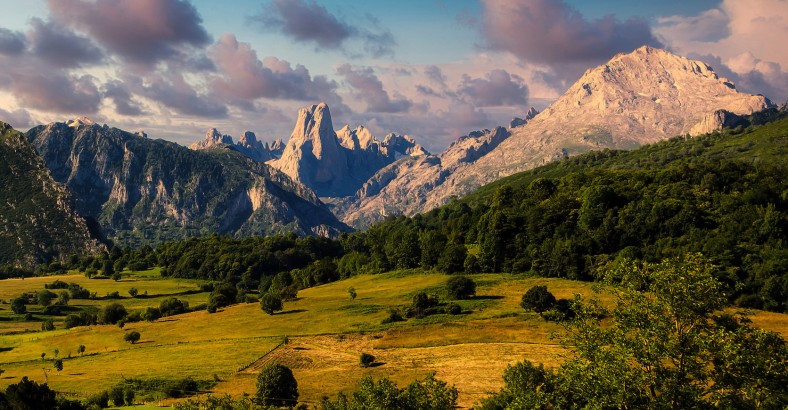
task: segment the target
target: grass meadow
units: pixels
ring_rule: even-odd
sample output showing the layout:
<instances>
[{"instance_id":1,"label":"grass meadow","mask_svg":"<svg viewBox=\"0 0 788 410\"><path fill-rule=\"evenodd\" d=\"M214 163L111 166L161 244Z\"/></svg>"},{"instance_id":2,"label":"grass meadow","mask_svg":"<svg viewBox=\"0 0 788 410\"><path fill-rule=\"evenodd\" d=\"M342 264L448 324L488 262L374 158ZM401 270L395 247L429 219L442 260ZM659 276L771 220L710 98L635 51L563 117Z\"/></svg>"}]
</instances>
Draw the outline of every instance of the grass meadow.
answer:
<instances>
[{"instance_id":1,"label":"grass meadow","mask_svg":"<svg viewBox=\"0 0 788 410\"><path fill-rule=\"evenodd\" d=\"M531 286L544 285L558 298L570 298L575 294L592 295L592 283L501 274L482 274L472 276L477 283L477 297L458 302L464 309L463 315L434 315L385 325L381 324L391 308L406 306L416 292L423 291L445 298L444 286L448 275L415 271L360 276L300 291L296 300L285 303L284 310L273 315L264 314L257 303L236 304L211 314L204 310L168 317L152 322L127 323L123 329L110 324L63 329L62 318L56 321L56 331L40 332L40 322L26 322L10 312L9 300L24 292L37 291L56 279L78 283L100 297L117 290L123 298L116 300L72 300L69 306L97 308L116 301L133 311L157 305L166 297L176 296L194 305L207 302L208 293L197 293L200 281L160 278L156 270L125 274L121 281L90 279L77 275L0 281L0 319L0 384L1 388L25 376L80 398L104 390L127 378L192 378L200 380L218 380L210 392L237 395L254 392L257 371L271 360L293 368L304 403L316 403L321 397L353 390L362 376L388 377L402 385L432 373L458 387L460 404L466 407L501 387L504 367L523 359L557 367L564 351L554 336L564 332L562 325L545 321L519 307L520 298ZM759 312L751 316L755 324L788 336L787 315ZM357 361L362 351L376 356L376 366L361 369ZM130 330L140 331L141 341L131 345L122 338ZM61 373L52 368L56 350L64 361ZM147 297L130 298L127 291L134 286ZM604 303L612 303L612 297L603 293L598 295ZM346 289L354 287L358 296L351 300ZM152 401L148 405L168 405L172 401ZM27 305L36 319L37 305ZM82 356L76 352L80 344L87 348Z\"/></svg>"}]
</instances>

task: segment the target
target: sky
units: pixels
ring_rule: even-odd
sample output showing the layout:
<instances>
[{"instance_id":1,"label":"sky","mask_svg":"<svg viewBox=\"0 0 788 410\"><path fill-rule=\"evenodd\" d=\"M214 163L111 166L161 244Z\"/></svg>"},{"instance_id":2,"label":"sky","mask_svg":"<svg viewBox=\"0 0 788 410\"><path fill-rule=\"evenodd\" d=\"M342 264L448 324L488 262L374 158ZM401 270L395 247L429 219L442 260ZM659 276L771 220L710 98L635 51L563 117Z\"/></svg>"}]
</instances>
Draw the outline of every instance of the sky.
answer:
<instances>
[{"instance_id":1,"label":"sky","mask_svg":"<svg viewBox=\"0 0 788 410\"><path fill-rule=\"evenodd\" d=\"M439 152L455 139L472 131L506 124L533 106L541 110L560 95L589 68L646 44L708 63L719 75L733 81L740 91L763 94L779 104L788 98L788 0L592 0L401 0L395 1L305 0L0 0L0 119L23 131L40 124L83 116L119 128L189 145L212 127L235 138L248 129L264 142L289 137L299 108L325 101L330 107L334 127L365 125L380 139L390 132L409 135L433 152Z\"/></svg>"}]
</instances>

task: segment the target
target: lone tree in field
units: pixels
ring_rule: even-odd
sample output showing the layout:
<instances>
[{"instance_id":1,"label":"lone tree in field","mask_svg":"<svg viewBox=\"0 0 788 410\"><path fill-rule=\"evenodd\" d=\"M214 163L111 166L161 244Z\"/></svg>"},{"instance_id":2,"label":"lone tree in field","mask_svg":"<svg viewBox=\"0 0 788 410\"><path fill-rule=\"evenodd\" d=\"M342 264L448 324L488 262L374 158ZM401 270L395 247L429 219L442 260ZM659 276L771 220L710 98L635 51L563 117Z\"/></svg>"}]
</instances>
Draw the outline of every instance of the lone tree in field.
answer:
<instances>
[{"instance_id":1,"label":"lone tree in field","mask_svg":"<svg viewBox=\"0 0 788 410\"><path fill-rule=\"evenodd\" d=\"M446 282L447 295L452 299L468 299L476 294L476 283L470 278L463 276L453 276Z\"/></svg>"},{"instance_id":2,"label":"lone tree in field","mask_svg":"<svg viewBox=\"0 0 788 410\"><path fill-rule=\"evenodd\" d=\"M83 355L86 349L85 345L79 345L77 351L80 355Z\"/></svg>"},{"instance_id":3,"label":"lone tree in field","mask_svg":"<svg viewBox=\"0 0 788 410\"><path fill-rule=\"evenodd\" d=\"M265 293L261 298L260 305L261 303L261 309L269 315L273 315L275 311L281 311L283 308L282 300L279 296L269 293Z\"/></svg>"},{"instance_id":4,"label":"lone tree in field","mask_svg":"<svg viewBox=\"0 0 788 410\"><path fill-rule=\"evenodd\" d=\"M138 289L134 287L133 287L128 290L128 294L133 298L135 298L138 294Z\"/></svg>"},{"instance_id":5,"label":"lone tree in field","mask_svg":"<svg viewBox=\"0 0 788 410\"><path fill-rule=\"evenodd\" d=\"M350 298L353 300L357 297L357 293L354 287L349 287L347 291Z\"/></svg>"},{"instance_id":6,"label":"lone tree in field","mask_svg":"<svg viewBox=\"0 0 788 410\"><path fill-rule=\"evenodd\" d=\"M127 332L124 336L124 340L133 344L140 340L141 336L139 332L135 331Z\"/></svg>"},{"instance_id":7,"label":"lone tree in field","mask_svg":"<svg viewBox=\"0 0 788 410\"><path fill-rule=\"evenodd\" d=\"M58 372L58 373L63 370L63 360L61 359L56 359L54 362L53 366Z\"/></svg>"},{"instance_id":8,"label":"lone tree in field","mask_svg":"<svg viewBox=\"0 0 788 410\"><path fill-rule=\"evenodd\" d=\"M543 312L549 310L556 303L556 299L553 294L548 291L546 286L538 286L538 285L529 289L522 297L520 305L523 309L537 312L541 316Z\"/></svg>"},{"instance_id":9,"label":"lone tree in field","mask_svg":"<svg viewBox=\"0 0 788 410\"><path fill-rule=\"evenodd\" d=\"M257 392L255 396L255 401L259 404L265 406L271 406L294 407L299 396L297 382L291 370L287 367L283 365L275 363L268 363L261 371L257 379Z\"/></svg>"},{"instance_id":10,"label":"lone tree in field","mask_svg":"<svg viewBox=\"0 0 788 410\"><path fill-rule=\"evenodd\" d=\"M120 321L126 318L128 313L124 306L118 303L112 303L112 304L105 306L103 310L100 313L99 317L99 321L104 324L115 324Z\"/></svg>"}]
</instances>

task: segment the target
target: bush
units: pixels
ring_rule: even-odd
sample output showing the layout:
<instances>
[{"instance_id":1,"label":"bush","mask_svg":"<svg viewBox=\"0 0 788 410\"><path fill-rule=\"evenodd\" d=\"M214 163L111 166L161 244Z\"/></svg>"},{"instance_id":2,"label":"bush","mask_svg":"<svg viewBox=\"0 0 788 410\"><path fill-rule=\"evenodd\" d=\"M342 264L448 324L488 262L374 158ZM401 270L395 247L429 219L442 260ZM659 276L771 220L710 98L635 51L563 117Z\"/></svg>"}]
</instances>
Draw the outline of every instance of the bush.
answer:
<instances>
[{"instance_id":1,"label":"bush","mask_svg":"<svg viewBox=\"0 0 788 410\"><path fill-rule=\"evenodd\" d=\"M476 283L470 278L463 276L452 276L447 282L446 286L448 297L452 299L468 299L476 294Z\"/></svg>"},{"instance_id":2,"label":"bush","mask_svg":"<svg viewBox=\"0 0 788 410\"><path fill-rule=\"evenodd\" d=\"M27 298L25 297L18 297L14 299L13 299L11 303L11 307L12 311L16 314L23 314L27 312L26 307L27 302Z\"/></svg>"},{"instance_id":3,"label":"bush","mask_svg":"<svg viewBox=\"0 0 788 410\"><path fill-rule=\"evenodd\" d=\"M548 291L546 286L540 286L536 285L529 289L522 297L520 305L523 309L535 311L541 315L544 312L552 308L556 301L555 297Z\"/></svg>"},{"instance_id":4,"label":"bush","mask_svg":"<svg viewBox=\"0 0 788 410\"><path fill-rule=\"evenodd\" d=\"M42 331L51 331L55 329L54 322L50 319L43 321L42 324Z\"/></svg>"},{"instance_id":5,"label":"bush","mask_svg":"<svg viewBox=\"0 0 788 410\"><path fill-rule=\"evenodd\" d=\"M147 307L143 313L141 317L144 320L151 322L161 318L161 313L159 309L157 308L151 307Z\"/></svg>"},{"instance_id":6,"label":"bush","mask_svg":"<svg viewBox=\"0 0 788 410\"><path fill-rule=\"evenodd\" d=\"M121 320L125 319L128 313L124 306L118 303L113 303L104 307L99 316L99 322L103 324L115 324Z\"/></svg>"},{"instance_id":7,"label":"bush","mask_svg":"<svg viewBox=\"0 0 788 410\"><path fill-rule=\"evenodd\" d=\"M68 288L72 299L89 299L91 296L90 292L86 289L83 288L79 285L75 283L70 283Z\"/></svg>"},{"instance_id":8,"label":"bush","mask_svg":"<svg viewBox=\"0 0 788 410\"><path fill-rule=\"evenodd\" d=\"M382 324L386 324L390 323L399 322L405 321L405 320L402 316L397 310L393 309L391 309L387 318L383 319Z\"/></svg>"},{"instance_id":9,"label":"bush","mask_svg":"<svg viewBox=\"0 0 788 410\"><path fill-rule=\"evenodd\" d=\"M462 313L462 307L455 303L448 303L446 307L446 313L453 315L457 315Z\"/></svg>"},{"instance_id":10,"label":"bush","mask_svg":"<svg viewBox=\"0 0 788 410\"><path fill-rule=\"evenodd\" d=\"M138 332L136 331L132 331L127 333L124 335L124 340L133 344L140 340L141 336L142 335Z\"/></svg>"},{"instance_id":11,"label":"bush","mask_svg":"<svg viewBox=\"0 0 788 410\"><path fill-rule=\"evenodd\" d=\"M133 287L128 290L128 294L133 298L135 298L138 294L138 289L134 287Z\"/></svg>"},{"instance_id":12,"label":"bush","mask_svg":"<svg viewBox=\"0 0 788 410\"><path fill-rule=\"evenodd\" d=\"M257 403L264 406L283 406L291 407L295 405L299 396L297 382L291 370L287 367L280 364L272 363L265 366L261 371L257 379L257 392L255 398Z\"/></svg>"},{"instance_id":13,"label":"bush","mask_svg":"<svg viewBox=\"0 0 788 410\"><path fill-rule=\"evenodd\" d=\"M69 284L63 281L59 280L55 280L55 281L49 284L44 285L45 289L67 289L69 288Z\"/></svg>"},{"instance_id":14,"label":"bush","mask_svg":"<svg viewBox=\"0 0 788 410\"><path fill-rule=\"evenodd\" d=\"M5 396L9 408L14 409L53 409L57 407L55 392L48 387L46 383L39 385L37 382L29 380L27 376L24 376L19 383L9 385L6 389Z\"/></svg>"},{"instance_id":15,"label":"bush","mask_svg":"<svg viewBox=\"0 0 788 410\"><path fill-rule=\"evenodd\" d=\"M362 353L360 356L360 365L365 368L369 367L375 362L375 358L373 355L366 353Z\"/></svg>"},{"instance_id":16,"label":"bush","mask_svg":"<svg viewBox=\"0 0 788 410\"><path fill-rule=\"evenodd\" d=\"M214 286L209 296L207 309L209 313L214 313L219 308L234 304L238 295L238 290L232 283L222 282Z\"/></svg>"},{"instance_id":17,"label":"bush","mask_svg":"<svg viewBox=\"0 0 788 410\"><path fill-rule=\"evenodd\" d=\"M180 300L174 297L171 297L164 300L160 303L159 310L162 317L170 316L184 313L188 312L188 303Z\"/></svg>"}]
</instances>

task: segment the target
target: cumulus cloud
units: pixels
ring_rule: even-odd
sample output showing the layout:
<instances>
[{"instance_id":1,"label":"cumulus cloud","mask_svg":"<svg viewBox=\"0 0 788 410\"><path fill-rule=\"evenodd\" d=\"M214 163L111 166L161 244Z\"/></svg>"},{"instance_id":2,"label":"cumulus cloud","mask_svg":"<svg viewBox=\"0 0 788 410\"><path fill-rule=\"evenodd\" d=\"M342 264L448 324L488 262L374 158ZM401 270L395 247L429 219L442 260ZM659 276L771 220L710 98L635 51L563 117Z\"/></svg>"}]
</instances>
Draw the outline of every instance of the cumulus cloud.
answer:
<instances>
[{"instance_id":1,"label":"cumulus cloud","mask_svg":"<svg viewBox=\"0 0 788 410\"><path fill-rule=\"evenodd\" d=\"M305 100L327 99L336 100L335 90L337 85L323 76L312 77L306 67L299 65L292 67L289 62L273 57L266 57L261 61L248 43L239 42L233 35L225 34L211 48L209 53L218 69L220 74L213 78L210 85L218 94L230 100L250 101L259 98Z\"/></svg>"},{"instance_id":2,"label":"cumulus cloud","mask_svg":"<svg viewBox=\"0 0 788 410\"><path fill-rule=\"evenodd\" d=\"M424 73L431 82L441 87L442 88L446 88L446 84L447 78L444 74L440 67L433 65L429 65L424 68Z\"/></svg>"},{"instance_id":3,"label":"cumulus cloud","mask_svg":"<svg viewBox=\"0 0 788 410\"><path fill-rule=\"evenodd\" d=\"M202 25L202 20L194 6L184 0L48 0L48 5L54 19L72 28L86 32L109 51L127 61L135 63L152 64L161 60L180 55L183 48L201 47L210 43L210 37Z\"/></svg>"},{"instance_id":4,"label":"cumulus cloud","mask_svg":"<svg viewBox=\"0 0 788 410\"><path fill-rule=\"evenodd\" d=\"M781 0L754 0L745 2L734 0L724 0L719 7L707 10L696 16L671 16L658 20L656 31L660 37L672 47L678 51L710 63L718 73L734 81L738 89L746 92L762 94L778 102L788 98L788 72L784 71L784 67L788 67L788 56L782 41L776 41L788 37L788 2ZM721 27L715 32L713 28L715 25Z\"/></svg>"},{"instance_id":5,"label":"cumulus cloud","mask_svg":"<svg viewBox=\"0 0 788 410\"><path fill-rule=\"evenodd\" d=\"M373 69L369 67L354 67L348 64L344 64L337 69L337 73L344 77L349 86L354 90L354 95L367 104L367 111L373 112L390 113L408 112L413 103L404 97L399 97L391 98L380 80L375 74Z\"/></svg>"},{"instance_id":6,"label":"cumulus cloud","mask_svg":"<svg viewBox=\"0 0 788 410\"><path fill-rule=\"evenodd\" d=\"M684 38L689 41L717 41L730 35L728 15L718 9L710 9L697 16L674 16L662 17L657 19L657 33L664 32L670 32L672 36Z\"/></svg>"},{"instance_id":7,"label":"cumulus cloud","mask_svg":"<svg viewBox=\"0 0 788 410\"><path fill-rule=\"evenodd\" d=\"M23 109L19 109L12 111L8 111L0 108L0 120L10 125L17 130L24 131L34 126L35 122L28 111Z\"/></svg>"},{"instance_id":8,"label":"cumulus cloud","mask_svg":"<svg viewBox=\"0 0 788 410\"><path fill-rule=\"evenodd\" d=\"M492 71L486 75L486 78L472 78L465 74L457 91L459 95L467 97L476 107L514 105L524 105L527 103L528 89L521 77L514 75L510 75L507 71L498 69Z\"/></svg>"},{"instance_id":9,"label":"cumulus cloud","mask_svg":"<svg viewBox=\"0 0 788 410\"><path fill-rule=\"evenodd\" d=\"M13 31L0 27L0 54L11 55L17 55L22 53L25 49L25 37L22 33Z\"/></svg>"},{"instance_id":10,"label":"cumulus cloud","mask_svg":"<svg viewBox=\"0 0 788 410\"><path fill-rule=\"evenodd\" d=\"M577 11L562 0L483 0L484 12L482 26L482 32L490 49L511 52L525 61L535 63L558 64L578 62L597 62L606 60L620 52L629 52L643 45L661 46L645 20L633 18L622 22L611 15L589 22Z\"/></svg>"},{"instance_id":11,"label":"cumulus cloud","mask_svg":"<svg viewBox=\"0 0 788 410\"><path fill-rule=\"evenodd\" d=\"M100 62L104 59L103 52L87 38L80 36L65 28L51 22L46 22L38 18L33 18L30 23L32 27L28 33L28 39L33 54L55 67L68 67L66 68L85 66Z\"/></svg>"},{"instance_id":12,"label":"cumulus cloud","mask_svg":"<svg viewBox=\"0 0 788 410\"><path fill-rule=\"evenodd\" d=\"M228 116L228 109L223 103L215 101L211 96L197 91L195 86L186 81L180 72L169 72L167 73L158 73L148 76L145 81L130 78L126 81L134 92L152 100L158 102L180 114L209 118L224 118Z\"/></svg>"},{"instance_id":13,"label":"cumulus cloud","mask_svg":"<svg viewBox=\"0 0 788 410\"><path fill-rule=\"evenodd\" d=\"M57 72L44 73L32 70L25 72L17 72L11 75L12 81L9 88L22 105L28 108L60 113L71 113L92 114L97 112L102 99L102 95L96 85L96 79L88 75L74 75Z\"/></svg>"},{"instance_id":14,"label":"cumulus cloud","mask_svg":"<svg viewBox=\"0 0 788 410\"><path fill-rule=\"evenodd\" d=\"M371 16L365 16L367 22L373 28L364 28L356 24L352 25L341 20L330 12L324 7L314 2L309 2L302 0L274 0L270 3L263 6L262 12L250 18L261 30L276 30L298 42L313 43L318 46L317 50L324 49L336 50L345 48L348 41L355 40L361 41L365 52L375 57L392 54L395 43L393 36L390 32L379 27L377 20Z\"/></svg>"},{"instance_id":15,"label":"cumulus cloud","mask_svg":"<svg viewBox=\"0 0 788 410\"><path fill-rule=\"evenodd\" d=\"M115 111L119 114L129 116L139 116L147 113L142 108L133 98L126 85L119 81L111 81L104 85L104 96L112 101L115 107Z\"/></svg>"}]
</instances>

